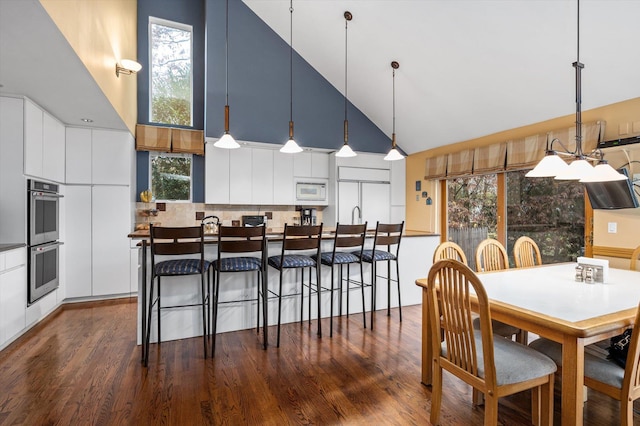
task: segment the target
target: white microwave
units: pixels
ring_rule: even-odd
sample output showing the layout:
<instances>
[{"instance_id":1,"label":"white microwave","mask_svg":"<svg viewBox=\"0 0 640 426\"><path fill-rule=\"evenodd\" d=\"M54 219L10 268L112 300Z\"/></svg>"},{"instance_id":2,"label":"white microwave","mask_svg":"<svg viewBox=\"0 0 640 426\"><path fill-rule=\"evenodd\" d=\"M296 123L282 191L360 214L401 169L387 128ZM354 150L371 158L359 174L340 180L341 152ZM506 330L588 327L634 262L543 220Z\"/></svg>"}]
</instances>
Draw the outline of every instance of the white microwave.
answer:
<instances>
[{"instance_id":1,"label":"white microwave","mask_svg":"<svg viewBox=\"0 0 640 426\"><path fill-rule=\"evenodd\" d=\"M296 180L295 181L295 198L297 204L318 205L327 205L327 194L328 180L319 179L301 178Z\"/></svg>"}]
</instances>

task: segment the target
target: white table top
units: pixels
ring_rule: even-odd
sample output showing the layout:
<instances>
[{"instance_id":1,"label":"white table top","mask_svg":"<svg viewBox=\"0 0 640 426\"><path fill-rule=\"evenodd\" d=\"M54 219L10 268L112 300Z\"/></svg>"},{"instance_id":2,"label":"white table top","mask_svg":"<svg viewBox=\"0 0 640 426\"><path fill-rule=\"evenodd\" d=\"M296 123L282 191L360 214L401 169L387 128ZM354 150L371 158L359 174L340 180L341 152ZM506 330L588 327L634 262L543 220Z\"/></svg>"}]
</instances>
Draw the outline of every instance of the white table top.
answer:
<instances>
[{"instance_id":1,"label":"white table top","mask_svg":"<svg viewBox=\"0 0 640 426\"><path fill-rule=\"evenodd\" d=\"M575 322L637 307L640 300L640 272L620 269L610 269L608 282L589 284L575 281L575 263L564 263L546 266L478 274L490 299L505 303L566 321Z\"/></svg>"}]
</instances>

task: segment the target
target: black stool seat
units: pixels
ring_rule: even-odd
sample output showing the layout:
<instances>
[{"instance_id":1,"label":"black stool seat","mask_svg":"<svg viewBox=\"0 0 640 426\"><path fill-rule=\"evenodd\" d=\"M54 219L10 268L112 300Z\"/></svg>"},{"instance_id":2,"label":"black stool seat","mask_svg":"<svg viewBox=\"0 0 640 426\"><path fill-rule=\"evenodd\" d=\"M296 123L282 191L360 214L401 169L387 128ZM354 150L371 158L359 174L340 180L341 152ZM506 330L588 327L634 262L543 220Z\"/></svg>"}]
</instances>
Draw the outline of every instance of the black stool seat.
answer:
<instances>
[{"instance_id":1,"label":"black stool seat","mask_svg":"<svg viewBox=\"0 0 640 426\"><path fill-rule=\"evenodd\" d=\"M215 261L214 266L215 269L221 272L231 272L254 271L259 270L263 267L262 260L258 258L254 257L231 257L227 258L222 258L219 260Z\"/></svg>"},{"instance_id":2,"label":"black stool seat","mask_svg":"<svg viewBox=\"0 0 640 426\"><path fill-rule=\"evenodd\" d=\"M169 276L188 275L199 274L206 270L211 266L211 262L206 260L202 262L198 259L178 259L174 260L163 261L156 264L154 270L156 276ZM200 265L204 265L203 269Z\"/></svg>"},{"instance_id":3,"label":"black stool seat","mask_svg":"<svg viewBox=\"0 0 640 426\"><path fill-rule=\"evenodd\" d=\"M277 269L286 268L295 268L312 267L316 266L316 261L311 256L301 255L285 255L283 256L272 256L268 258L268 264L273 267Z\"/></svg>"}]
</instances>

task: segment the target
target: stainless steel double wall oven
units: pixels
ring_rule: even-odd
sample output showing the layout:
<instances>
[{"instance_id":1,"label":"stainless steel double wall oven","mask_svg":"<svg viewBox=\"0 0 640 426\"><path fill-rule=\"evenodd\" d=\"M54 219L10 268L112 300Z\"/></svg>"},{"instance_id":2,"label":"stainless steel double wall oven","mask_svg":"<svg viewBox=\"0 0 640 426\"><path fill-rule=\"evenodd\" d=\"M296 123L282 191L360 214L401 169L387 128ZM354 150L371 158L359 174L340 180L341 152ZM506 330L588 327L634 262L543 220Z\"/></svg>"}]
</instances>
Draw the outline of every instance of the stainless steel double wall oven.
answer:
<instances>
[{"instance_id":1,"label":"stainless steel double wall oven","mask_svg":"<svg viewBox=\"0 0 640 426\"><path fill-rule=\"evenodd\" d=\"M59 185L33 180L28 180L28 200L27 204L28 216L28 227L29 265L29 287L28 296L30 304L57 288L59 284L59 243L60 229L59 220L60 202Z\"/></svg>"}]
</instances>

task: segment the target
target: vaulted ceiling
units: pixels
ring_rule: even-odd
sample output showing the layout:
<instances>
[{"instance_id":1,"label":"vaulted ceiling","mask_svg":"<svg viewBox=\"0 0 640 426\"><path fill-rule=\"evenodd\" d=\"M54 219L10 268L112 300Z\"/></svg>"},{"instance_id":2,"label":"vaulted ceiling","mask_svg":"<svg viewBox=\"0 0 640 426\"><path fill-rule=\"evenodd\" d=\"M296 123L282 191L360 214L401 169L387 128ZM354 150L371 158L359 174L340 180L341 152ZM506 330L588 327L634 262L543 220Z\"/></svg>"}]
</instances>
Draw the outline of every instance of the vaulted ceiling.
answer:
<instances>
[{"instance_id":1,"label":"vaulted ceiling","mask_svg":"<svg viewBox=\"0 0 640 426\"><path fill-rule=\"evenodd\" d=\"M344 91L344 11L349 10L355 16L349 24L348 62L348 99L390 137L392 129L392 59L401 63L396 75L396 131L399 144L408 154L546 120L575 113L575 78L572 64L576 59L576 0L293 0L293 47L337 89ZM101 117L98 127L127 128L100 91L36 0L0 0L0 86L0 92L27 95L67 124L77 124L81 116ZM640 14L640 0L582 0L580 19L580 59L585 65L582 75L583 110L589 109L640 96L638 36L637 18ZM289 0L242 0L288 43L290 39L289 24Z\"/></svg>"},{"instance_id":2,"label":"vaulted ceiling","mask_svg":"<svg viewBox=\"0 0 640 426\"><path fill-rule=\"evenodd\" d=\"M344 91L345 10L349 10L354 16L348 27L348 98L389 136L392 130L392 59L401 63L396 75L396 132L399 145L409 154L575 113L575 73L572 65L577 55L577 0L293 0L293 48L338 89ZM582 106L585 110L640 96L639 66L640 61L637 19L640 15L640 0L583 0L580 5L580 61L586 65L582 73ZM291 40L289 0L242 0L287 42Z\"/></svg>"}]
</instances>

